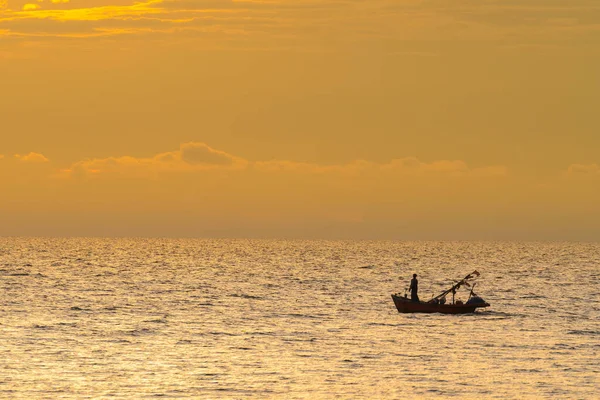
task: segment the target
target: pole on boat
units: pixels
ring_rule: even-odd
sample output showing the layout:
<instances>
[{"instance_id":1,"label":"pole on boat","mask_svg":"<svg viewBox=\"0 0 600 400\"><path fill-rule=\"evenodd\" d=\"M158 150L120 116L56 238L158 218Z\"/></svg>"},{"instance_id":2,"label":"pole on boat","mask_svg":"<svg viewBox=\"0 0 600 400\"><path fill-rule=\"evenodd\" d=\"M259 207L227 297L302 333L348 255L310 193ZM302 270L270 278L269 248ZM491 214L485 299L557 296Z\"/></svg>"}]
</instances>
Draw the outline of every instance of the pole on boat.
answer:
<instances>
[{"instance_id":1,"label":"pole on boat","mask_svg":"<svg viewBox=\"0 0 600 400\"><path fill-rule=\"evenodd\" d=\"M477 282L474 282L472 286L471 287L470 293L469 295L469 299L467 300L471 299L471 298L474 294L474 292L473 291L475 286Z\"/></svg>"},{"instance_id":2,"label":"pole on boat","mask_svg":"<svg viewBox=\"0 0 600 400\"><path fill-rule=\"evenodd\" d=\"M453 303L451 304L454 304L454 300L456 291L461 285L466 284L468 280L473 279L474 276L478 276L481 274L476 270L475 270L460 281L452 286L451 288L443 292L439 295L433 298L431 301L435 301L435 300L443 297L452 292L453 299Z\"/></svg>"}]
</instances>

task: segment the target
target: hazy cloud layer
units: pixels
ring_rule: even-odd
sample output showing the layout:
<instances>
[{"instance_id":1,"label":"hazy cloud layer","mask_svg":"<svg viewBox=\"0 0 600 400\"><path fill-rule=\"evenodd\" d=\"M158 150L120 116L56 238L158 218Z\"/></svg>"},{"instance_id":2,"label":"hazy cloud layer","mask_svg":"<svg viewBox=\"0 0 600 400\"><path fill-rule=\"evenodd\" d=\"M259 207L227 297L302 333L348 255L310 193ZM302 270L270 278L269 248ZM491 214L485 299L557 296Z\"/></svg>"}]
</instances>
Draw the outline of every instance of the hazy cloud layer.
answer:
<instances>
[{"instance_id":1,"label":"hazy cloud layer","mask_svg":"<svg viewBox=\"0 0 600 400\"><path fill-rule=\"evenodd\" d=\"M512 237L553 237L552 232L563 235L571 229L573 238L593 238L600 218L598 211L600 167L596 164L573 164L552 179L529 181L511 173L503 166L472 167L462 160L444 160L425 162L413 157L398 158L384 163L360 160L344 164L319 164L280 160L252 161L211 147L205 143L188 142L173 150L146 157L121 156L82 160L61 171L40 153L31 153L3 159L0 163L1 210L25 218L32 212L44 211L44 218L88 221L85 234L93 234L94 224L103 223L109 233L164 235L169 224L164 220L179 221L173 234L200 235L199 227L215 229L228 226L237 235L251 235L258 231L276 236L281 234L300 235L308 229L315 238L325 231L336 237L382 237L441 237L501 237L503 232ZM153 226L152 231L129 230L143 220L143 226ZM578 231L572 229L575 222L582 228ZM334 227L332 231L322 230L324 226ZM265 224L272 228L263 231ZM5 235L11 232L4 226Z\"/></svg>"},{"instance_id":2,"label":"hazy cloud layer","mask_svg":"<svg viewBox=\"0 0 600 400\"><path fill-rule=\"evenodd\" d=\"M22 155L18 154L15 154L14 157L19 160L25 162L39 163L43 162L47 162L50 160L47 158L42 154L34 152L30 152L30 153Z\"/></svg>"},{"instance_id":3,"label":"hazy cloud layer","mask_svg":"<svg viewBox=\"0 0 600 400\"><path fill-rule=\"evenodd\" d=\"M53 175L87 177L110 175L119 175L143 178L161 172L225 171L256 172L281 175L294 175L301 174L327 176L325 175L355 177L359 175L384 176L394 174L401 180L403 176L426 179L430 177L442 177L446 178L457 177L515 179L518 175L510 174L508 168L502 165L494 165L473 167L461 160L440 160L424 162L415 157L396 158L384 163L380 163L364 160L357 160L343 164L321 164L282 160L253 161L216 149L203 142L189 142L181 144L178 150L163 152L150 157L114 156L103 158L86 159L75 162L67 168L53 167L49 159L41 153L14 154L13 159L20 164L45 164L54 169ZM565 168L557 177L582 176L600 176L600 165L595 163L585 164L574 163ZM0 153L0 160L8 161L4 155Z\"/></svg>"},{"instance_id":4,"label":"hazy cloud layer","mask_svg":"<svg viewBox=\"0 0 600 400\"><path fill-rule=\"evenodd\" d=\"M162 153L146 158L139 158L128 156L110 157L99 159L83 160L75 163L69 168L63 171L79 177L92 174L97 175L108 173L141 176L152 174L162 171L188 171L220 168L227 169L237 169L245 167L246 161L222 151L216 150L203 143L186 143L181 145L179 150Z\"/></svg>"},{"instance_id":5,"label":"hazy cloud layer","mask_svg":"<svg viewBox=\"0 0 600 400\"><path fill-rule=\"evenodd\" d=\"M401 0L345 1L254 1L150 0L139 2L128 0L83 0L77 1L56 0L52 1L11 1L0 13L0 36L27 37L96 37L120 35L172 35L219 42L230 47L238 43L268 46L281 45L318 45L352 43L357 41L416 40L516 40L525 42L562 39L566 36L586 34L597 36L600 28L600 8L597 2L583 0L561 1L492 1L482 2L465 0L456 2Z\"/></svg>"},{"instance_id":6,"label":"hazy cloud layer","mask_svg":"<svg viewBox=\"0 0 600 400\"><path fill-rule=\"evenodd\" d=\"M596 176L600 177L600 165L593 163L595 164L582 165L584 164L573 164L567 168L566 174L570 176Z\"/></svg>"},{"instance_id":7,"label":"hazy cloud layer","mask_svg":"<svg viewBox=\"0 0 600 400\"><path fill-rule=\"evenodd\" d=\"M192 165L200 165L209 166L213 165L222 166L232 166L237 160L242 161L242 160L222 151L216 150L203 143L188 143L181 145L180 156L182 161Z\"/></svg>"},{"instance_id":8,"label":"hazy cloud layer","mask_svg":"<svg viewBox=\"0 0 600 400\"><path fill-rule=\"evenodd\" d=\"M471 168L462 160L443 160L426 163L421 161L414 157L395 159L383 164L359 160L347 164L331 165L325 165L297 162L287 160L249 161L222 151L214 149L204 143L190 142L181 145L179 150L162 153L146 158L139 158L128 156L111 157L100 159L83 160L75 163L65 171L80 176L84 174L100 175L105 173L132 174L137 176L156 173L161 171L228 170L248 170L269 173L342 174L396 174L400 176L414 176L495 177L503 177L508 175L507 168L503 166L490 166Z\"/></svg>"}]
</instances>

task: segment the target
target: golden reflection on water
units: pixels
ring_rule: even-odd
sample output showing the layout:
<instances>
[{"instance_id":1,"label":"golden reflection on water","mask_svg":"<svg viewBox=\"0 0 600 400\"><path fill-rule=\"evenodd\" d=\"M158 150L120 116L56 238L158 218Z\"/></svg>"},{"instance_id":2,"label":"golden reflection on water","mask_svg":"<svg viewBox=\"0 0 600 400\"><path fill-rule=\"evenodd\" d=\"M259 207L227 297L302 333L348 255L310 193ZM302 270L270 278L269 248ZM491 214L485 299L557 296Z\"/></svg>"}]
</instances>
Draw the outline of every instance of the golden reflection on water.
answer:
<instances>
[{"instance_id":1,"label":"golden reflection on water","mask_svg":"<svg viewBox=\"0 0 600 400\"><path fill-rule=\"evenodd\" d=\"M0 353L4 362L0 374L0 398L141 398L147 396L221 398L331 398L335 397L402 398L465 396L484 398L595 398L599 389L597 368L600 266L600 246L593 244L269 241L100 239L0 239L1 304L2 308ZM483 274L476 290L493 306L474 315L398 314L389 295L403 290L413 272L419 273L421 299L427 299L475 268Z\"/></svg>"}]
</instances>

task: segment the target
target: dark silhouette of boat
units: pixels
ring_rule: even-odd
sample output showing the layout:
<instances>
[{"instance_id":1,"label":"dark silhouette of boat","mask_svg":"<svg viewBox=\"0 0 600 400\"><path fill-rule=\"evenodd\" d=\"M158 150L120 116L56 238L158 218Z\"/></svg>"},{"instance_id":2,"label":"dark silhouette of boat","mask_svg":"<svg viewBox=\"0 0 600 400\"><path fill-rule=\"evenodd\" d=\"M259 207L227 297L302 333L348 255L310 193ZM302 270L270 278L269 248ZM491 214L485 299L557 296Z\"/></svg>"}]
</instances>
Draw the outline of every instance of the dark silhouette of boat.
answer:
<instances>
[{"instance_id":1,"label":"dark silhouette of boat","mask_svg":"<svg viewBox=\"0 0 600 400\"><path fill-rule=\"evenodd\" d=\"M396 294L392 294L392 298L396 307L400 313L435 313L456 314L473 313L477 308L488 307L491 305L487 302L471 304L464 304L460 302L453 304L439 304L427 302L412 302L409 298L401 297Z\"/></svg>"},{"instance_id":2,"label":"dark silhouette of boat","mask_svg":"<svg viewBox=\"0 0 600 400\"><path fill-rule=\"evenodd\" d=\"M473 290L475 283L471 284L468 281L480 275L478 271L474 271L449 289L427 302L418 301L413 301L407 297L407 295L402 296L398 293L392 294L392 298L397 309L400 313L433 313L458 314L473 313L478 308L484 308L491 305L474 293ZM454 301L456 291L462 286L472 287L466 304L460 301ZM445 296L452 292L452 303L447 305Z\"/></svg>"}]
</instances>

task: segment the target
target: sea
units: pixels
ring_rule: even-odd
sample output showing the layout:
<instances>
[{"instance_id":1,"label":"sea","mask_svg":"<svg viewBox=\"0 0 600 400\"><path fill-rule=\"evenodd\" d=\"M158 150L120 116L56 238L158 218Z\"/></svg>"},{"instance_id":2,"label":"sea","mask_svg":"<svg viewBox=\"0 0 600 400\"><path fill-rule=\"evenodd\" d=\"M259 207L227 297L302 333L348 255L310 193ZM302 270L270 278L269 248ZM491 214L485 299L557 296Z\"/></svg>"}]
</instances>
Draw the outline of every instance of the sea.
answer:
<instances>
[{"instance_id":1,"label":"sea","mask_svg":"<svg viewBox=\"0 0 600 400\"><path fill-rule=\"evenodd\" d=\"M216 399L414 399L428 398L513 399L599 399L600 395L600 243L336 241L114 238L0 238L0 399L128 399L181 398ZM399 314L394 306L391 293L404 294L414 272L418 274L420 300L430 299L475 270L481 273L473 290L492 306L469 315ZM461 289L456 298L466 300L470 291Z\"/></svg>"}]
</instances>

